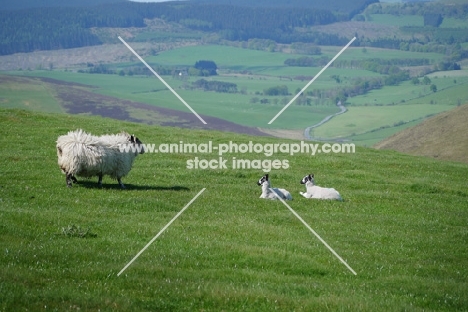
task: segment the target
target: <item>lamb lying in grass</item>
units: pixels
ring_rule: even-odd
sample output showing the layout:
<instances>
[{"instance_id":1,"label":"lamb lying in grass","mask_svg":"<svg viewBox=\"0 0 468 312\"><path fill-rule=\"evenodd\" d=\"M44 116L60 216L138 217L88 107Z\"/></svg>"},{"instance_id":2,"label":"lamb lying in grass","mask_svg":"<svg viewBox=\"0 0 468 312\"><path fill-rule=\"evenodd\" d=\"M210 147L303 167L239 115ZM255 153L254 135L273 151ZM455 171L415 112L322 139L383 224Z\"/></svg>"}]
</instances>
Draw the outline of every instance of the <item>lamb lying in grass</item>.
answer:
<instances>
[{"instance_id":1,"label":"lamb lying in grass","mask_svg":"<svg viewBox=\"0 0 468 312\"><path fill-rule=\"evenodd\" d=\"M309 174L302 179L300 183L305 184L307 192L300 192L300 194L306 198L323 199L342 200L342 199L338 191L333 188L325 188L315 185L314 174Z\"/></svg>"},{"instance_id":2,"label":"lamb lying in grass","mask_svg":"<svg viewBox=\"0 0 468 312\"><path fill-rule=\"evenodd\" d=\"M275 195L276 192L281 199L286 200L292 200L292 196L291 195L287 190L279 188L271 188L271 187L268 174L267 174L262 177L261 177L257 183L257 184L262 186L262 193L260 197L261 198L275 200L279 198ZM275 193L272 192L274 191Z\"/></svg>"}]
</instances>

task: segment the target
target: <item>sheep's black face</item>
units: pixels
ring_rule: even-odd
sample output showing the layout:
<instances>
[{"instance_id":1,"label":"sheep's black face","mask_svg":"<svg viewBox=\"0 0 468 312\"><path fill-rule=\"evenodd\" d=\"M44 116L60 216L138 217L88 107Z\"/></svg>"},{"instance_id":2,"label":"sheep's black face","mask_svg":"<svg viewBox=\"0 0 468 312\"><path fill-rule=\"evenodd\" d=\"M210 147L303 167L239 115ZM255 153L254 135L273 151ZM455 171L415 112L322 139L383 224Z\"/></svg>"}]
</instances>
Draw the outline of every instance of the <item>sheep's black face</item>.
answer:
<instances>
[{"instance_id":1,"label":"sheep's black face","mask_svg":"<svg viewBox=\"0 0 468 312\"><path fill-rule=\"evenodd\" d=\"M265 175L261 178L259 179L257 183L259 186L262 185L263 185L263 183L268 181L268 175L269 174Z\"/></svg>"},{"instance_id":2,"label":"sheep's black face","mask_svg":"<svg viewBox=\"0 0 468 312\"><path fill-rule=\"evenodd\" d=\"M305 184L310 181L310 182L314 183L314 175L312 174L308 174L310 175L306 175L300 182L301 184Z\"/></svg>"},{"instance_id":3,"label":"sheep's black face","mask_svg":"<svg viewBox=\"0 0 468 312\"><path fill-rule=\"evenodd\" d=\"M132 135L130 137L130 142L136 145L141 147L140 150L139 148L140 154L144 154L145 152L145 151L142 145L143 144L136 136Z\"/></svg>"}]
</instances>

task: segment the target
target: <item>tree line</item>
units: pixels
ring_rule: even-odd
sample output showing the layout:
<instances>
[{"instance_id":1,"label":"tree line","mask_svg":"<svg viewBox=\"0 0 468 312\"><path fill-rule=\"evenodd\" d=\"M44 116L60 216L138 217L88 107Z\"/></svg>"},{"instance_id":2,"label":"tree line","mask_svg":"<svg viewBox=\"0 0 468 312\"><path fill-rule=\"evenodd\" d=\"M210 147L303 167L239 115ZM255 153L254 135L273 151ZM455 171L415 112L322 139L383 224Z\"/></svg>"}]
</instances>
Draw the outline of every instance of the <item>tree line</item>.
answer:
<instances>
[{"instance_id":1,"label":"tree line","mask_svg":"<svg viewBox=\"0 0 468 312\"><path fill-rule=\"evenodd\" d=\"M124 2L128 0L81 0L77 1L69 0L16 0L2 0L2 10L10 10L27 9L45 7L75 7L94 6L100 4L106 4L111 3Z\"/></svg>"},{"instance_id":2,"label":"tree line","mask_svg":"<svg viewBox=\"0 0 468 312\"><path fill-rule=\"evenodd\" d=\"M244 41L254 38L269 39L279 43L306 42L312 42L323 45L341 45L347 43L347 38L342 38L335 36L295 32L295 27L307 27L332 23L349 18L326 9L263 7L245 7L232 5L185 3L181 5L175 2L151 3L140 3L127 1L93 6L75 7L53 7L16 10L0 10L0 55L41 50L68 48L102 44L101 40L91 31L91 27L116 27L120 28L137 27L145 27L144 19L161 18L169 22L180 23L191 29L204 31L217 32L221 38L229 40ZM362 1L352 6L355 9L370 1Z\"/></svg>"},{"instance_id":3,"label":"tree line","mask_svg":"<svg viewBox=\"0 0 468 312\"><path fill-rule=\"evenodd\" d=\"M270 7L267 1L244 6L227 1L222 3L211 0L205 0L185 2L140 3L128 1L108 0L115 2L93 6L67 7L55 7L0 11L0 55L31 51L70 48L102 44L101 39L90 30L94 27L109 27L113 28L145 27L145 19L160 18L168 22L179 23L190 29L217 33L219 38L234 42L249 42L255 50L261 48L274 51L276 44L297 44L293 49L298 53L317 55L321 53L317 45L330 45L343 46L350 40L337 34L331 35L314 31L313 26L333 23L348 20L360 13L371 3L364 14L382 13L395 14L418 14L426 16L426 25L438 25L443 17L467 18L468 14L468 4L450 5L423 3L406 3L399 5L382 5L376 0L360 0L356 1L332 0L326 2L315 0L308 2L304 0L295 0L289 5L282 1L272 0ZM417 32L425 35L426 41L420 42L416 39L404 40L397 38L380 38L372 40L357 37L356 45L395 49L419 49L418 45L434 48L433 42L440 46L454 45L468 41L468 32L464 29L452 29L433 27L407 27L401 29L411 33ZM297 28L307 28L309 31L298 31ZM464 50L458 49L460 57ZM305 5L299 8L292 5ZM325 9L331 6L335 9Z\"/></svg>"},{"instance_id":4,"label":"tree line","mask_svg":"<svg viewBox=\"0 0 468 312\"><path fill-rule=\"evenodd\" d=\"M211 91L225 93L238 93L237 86L235 83L224 82L220 81L208 81L204 79L200 79L192 83L192 87L196 89L201 89L205 91Z\"/></svg>"},{"instance_id":5,"label":"tree line","mask_svg":"<svg viewBox=\"0 0 468 312\"><path fill-rule=\"evenodd\" d=\"M332 63L331 67L341 68L345 67L352 68L358 68L377 72L382 74L386 74L387 70L382 70L382 68L387 68L390 66L422 66L430 64L430 60L425 58L395 58L391 59L371 58L363 60L336 60ZM318 67L326 65L330 60L327 56L315 57L308 57L304 56L304 57L285 59L284 64L288 66L307 67Z\"/></svg>"},{"instance_id":6,"label":"tree line","mask_svg":"<svg viewBox=\"0 0 468 312\"><path fill-rule=\"evenodd\" d=\"M88 7L71 8L63 7L41 8L24 10L6 11L0 11L0 55L11 54L21 52L31 52L37 50L42 50L63 49L102 44L102 40L90 31L92 27L145 27L143 19L132 11L127 12L123 4L97 6L95 10Z\"/></svg>"},{"instance_id":7,"label":"tree line","mask_svg":"<svg viewBox=\"0 0 468 312\"><path fill-rule=\"evenodd\" d=\"M465 19L468 14L468 3L452 3L445 5L439 2L432 2L423 1L421 2L415 2L395 3L391 5L387 5L379 3L371 4L366 10L366 14L381 14L404 15L421 15L419 16L431 15L437 18L438 14L446 18L450 17L460 19Z\"/></svg>"}]
</instances>

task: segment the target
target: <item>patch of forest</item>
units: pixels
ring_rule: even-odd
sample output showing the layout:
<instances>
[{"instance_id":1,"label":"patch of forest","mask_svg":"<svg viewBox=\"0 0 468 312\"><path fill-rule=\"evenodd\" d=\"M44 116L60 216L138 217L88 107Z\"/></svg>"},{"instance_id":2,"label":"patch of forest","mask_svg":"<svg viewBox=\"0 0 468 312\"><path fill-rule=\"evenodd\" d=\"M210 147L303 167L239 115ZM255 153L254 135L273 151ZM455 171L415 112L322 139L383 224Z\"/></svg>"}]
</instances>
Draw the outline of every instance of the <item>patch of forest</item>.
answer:
<instances>
[{"instance_id":1,"label":"patch of forest","mask_svg":"<svg viewBox=\"0 0 468 312\"><path fill-rule=\"evenodd\" d=\"M229 40L247 40L253 38L270 39L280 43L303 42L314 42L318 44L339 45L346 43L347 39L327 35L319 36L308 33L299 33L294 31L298 27L309 27L315 25L322 25L350 19L352 14L362 11L369 0L357 2L353 5L346 5L349 11L345 14L343 12L337 13L322 8L318 9L310 7L305 8L277 7L246 7L238 5L230 5L205 3L177 2L151 3L121 2L92 6L72 7L47 7L17 10L0 10L0 55L39 50L45 50L97 45L102 43L98 37L90 31L92 27L116 27L120 28L137 27L146 27L144 19L161 18L169 22L179 23L190 29L214 32L218 33L221 38Z\"/></svg>"},{"instance_id":2,"label":"patch of forest","mask_svg":"<svg viewBox=\"0 0 468 312\"><path fill-rule=\"evenodd\" d=\"M395 49L411 49L422 44L426 46L433 42L439 45L451 45L468 42L468 36L466 29L448 28L438 28L445 17L464 18L468 15L468 4L450 5L427 3L407 3L399 5L382 5L376 0L360 0L356 1L338 0L292 0L287 2L278 0L238 0L233 5L231 0L198 0L155 3L141 3L119 0L83 0L75 7L69 6L77 1L66 0L59 4L58 0L47 0L37 1L27 0L17 3L25 9L7 10L12 1L8 0L0 11L0 55L43 50L64 49L103 44L102 40L90 29L103 27L112 28L146 27L145 20L157 18L173 23L177 23L189 29L217 34L218 38L230 41L248 41L254 39L272 40L276 43L287 44L302 42L324 45L344 46L350 39L339 34L327 34L311 30L313 26L330 24L344 21L365 19L363 15L374 14L403 14L424 15L426 27L401 27L404 32L424 34L426 42L419 42L415 36L411 39L389 38L381 38L360 42L361 38L357 38L356 45ZM37 7L40 3L45 7Z\"/></svg>"},{"instance_id":3,"label":"patch of forest","mask_svg":"<svg viewBox=\"0 0 468 312\"><path fill-rule=\"evenodd\" d=\"M19 0L2 0L2 6L1 10L10 10L27 9L45 7L76 7L93 6L101 4L113 3L124 2L129 1L127 0L73 0Z\"/></svg>"},{"instance_id":4,"label":"patch of forest","mask_svg":"<svg viewBox=\"0 0 468 312\"><path fill-rule=\"evenodd\" d=\"M366 10L366 14L382 14L401 15L438 16L439 14L446 18L450 17L452 18L465 19L468 13L468 4L449 4L445 5L440 2L425 2L413 2L395 3L391 5L387 5L379 3L371 4Z\"/></svg>"},{"instance_id":5,"label":"patch of forest","mask_svg":"<svg viewBox=\"0 0 468 312\"><path fill-rule=\"evenodd\" d=\"M357 0L353 1L345 0L290 0L286 1L282 0L258 0L254 1L248 0L236 0L235 3L237 6L250 7L275 7L306 8L323 9L338 13L347 14L351 16L365 9L369 5L373 3L377 3L380 1L374 0ZM232 4L233 0L190 0L194 3L213 4Z\"/></svg>"}]
</instances>

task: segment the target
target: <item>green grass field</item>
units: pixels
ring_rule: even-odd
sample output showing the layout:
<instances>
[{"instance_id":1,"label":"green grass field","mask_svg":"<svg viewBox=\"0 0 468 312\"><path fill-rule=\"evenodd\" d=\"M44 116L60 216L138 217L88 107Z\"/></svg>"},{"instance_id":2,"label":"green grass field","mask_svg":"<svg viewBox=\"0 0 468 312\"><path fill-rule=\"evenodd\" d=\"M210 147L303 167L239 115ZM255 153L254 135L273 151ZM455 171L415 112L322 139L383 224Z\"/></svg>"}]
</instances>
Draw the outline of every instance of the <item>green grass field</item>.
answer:
<instances>
[{"instance_id":1,"label":"green grass field","mask_svg":"<svg viewBox=\"0 0 468 312\"><path fill-rule=\"evenodd\" d=\"M1 109L0 116L2 129L0 159L0 311L42 310L65 311L195 311L392 311L401 310L424 311L464 311L468 305L467 192L466 187L467 165L357 147L354 154L287 155L280 153L270 157L254 154L225 154L226 159L279 159L288 161L290 168L270 171L273 186L286 188L294 195L289 205L356 271L356 277L302 225L281 202L258 199L261 191L256 182L263 173L261 169L186 170L187 161L194 158L219 159L216 154L147 154L139 155L130 174L123 180L128 189L120 190L116 182L104 177L103 188L96 187L96 179L82 181L68 189L57 165L55 142L58 136L79 127L96 134L124 131L136 134L144 143L206 143L211 140L216 143L294 143L283 139L251 137L223 132L193 131L123 122L99 118ZM337 188L345 199L341 202L308 200L297 194L305 188L298 183L304 175L314 171L318 185ZM204 187L204 193L119 277L118 272Z\"/></svg>"},{"instance_id":2,"label":"green grass field","mask_svg":"<svg viewBox=\"0 0 468 312\"><path fill-rule=\"evenodd\" d=\"M250 103L251 98L256 97L262 98L262 95L249 94L243 95L239 93L233 94L186 90L177 88L184 82L170 77L163 77L189 105L198 113L225 119L240 124L255 127L266 127L285 129L302 129L321 120L326 116L340 111L336 106L305 106L291 105L288 110L269 127L268 122L284 107L279 104L269 104L263 105L259 103L255 104ZM39 76L72 82L97 86L94 92L115 97L131 100L182 111L190 111L155 77L122 77L115 75L97 75L52 71L37 71L33 72L22 72L26 76ZM270 85L286 84L286 82L278 79ZM284 98L289 102L293 95ZM266 82L260 81L261 85L268 86ZM274 97L267 97L273 101ZM284 97L275 97L281 100ZM298 87L300 82L295 82ZM232 81L233 77L227 80Z\"/></svg>"},{"instance_id":3,"label":"green grass field","mask_svg":"<svg viewBox=\"0 0 468 312\"><path fill-rule=\"evenodd\" d=\"M448 106L424 104L407 105L391 106L366 106L350 107L348 112L335 117L329 122L319 127L314 130L314 136L317 137L333 138L338 137L348 137L366 132L370 129L374 130L383 127L391 127L395 124L401 122L407 122L419 119L425 119L427 113L432 114L436 114L454 107Z\"/></svg>"},{"instance_id":4,"label":"green grass field","mask_svg":"<svg viewBox=\"0 0 468 312\"><path fill-rule=\"evenodd\" d=\"M405 129L415 126L422 121L418 119L418 120L407 122L403 124L399 125L394 125L390 127L380 128L369 131L362 134L357 134L349 136L345 139L350 140L357 145L369 147L373 146L377 143Z\"/></svg>"},{"instance_id":5,"label":"green grass field","mask_svg":"<svg viewBox=\"0 0 468 312\"><path fill-rule=\"evenodd\" d=\"M162 76L197 113L216 117L246 126L278 129L301 130L317 123L327 116L339 112L334 103L323 104L314 98L311 106L299 106L294 103L271 125L267 124L294 96L309 80L299 81L286 78L300 76L312 77L319 72L321 68L297 67L284 66L285 59L301 56L292 54L251 50L226 46L203 45L179 48L144 58L152 66L174 66L180 68L192 66L200 59L214 60L220 69L220 75L205 79L235 83L241 93L231 94L190 90L184 88L202 77L191 77L185 82L172 76ZM390 135L396 132L399 128L391 128L379 133L375 129L404 121L423 120L425 116L444 111L468 101L465 89L468 82L468 74L466 70L447 72L438 72L428 75L437 87L437 93L432 92L429 85L415 85L408 81L396 86L388 86L378 90L373 90L363 95L348 98L349 112L314 130L317 137L330 138L346 136L352 140L355 135L357 144L368 144L380 140L383 135ZM94 86L93 92L114 97L187 112L189 111L156 77L128 76L88 74L57 70L51 71L18 71L12 73L29 77L39 76ZM350 47L339 58L346 60L360 60L370 58L392 59L397 58L427 58L434 63L440 61L443 56L439 54L368 48ZM349 85L355 77L378 77L377 73L361 70L329 67L307 90L328 90ZM290 92L290 96L268 97L261 95L265 89L285 84ZM331 58L339 51L340 47L322 47L322 54ZM112 65L118 68L133 66L143 66L139 61ZM266 97L270 104L252 103ZM61 108L59 104L48 105L53 112ZM347 124L359 124L359 128L347 129ZM331 76L339 76L342 82L338 84ZM356 137L364 133L368 139L362 140ZM26 105L13 106L11 104L2 106L27 108ZM392 108L380 108L391 104ZM351 118L353 122L342 122ZM406 114L409 106L411 114ZM355 110L356 106L365 106Z\"/></svg>"},{"instance_id":6,"label":"green grass field","mask_svg":"<svg viewBox=\"0 0 468 312\"><path fill-rule=\"evenodd\" d=\"M367 105L365 106L397 104L404 105L409 103L416 104L433 104L435 103L443 105L456 105L468 102L468 96L465 91L468 84L468 70L462 71L454 71L454 75L458 73L460 76L447 76L447 72L442 72L438 74L429 75L432 84L436 85L437 89L435 93L430 89L430 85L419 84L415 85L409 81L406 81L397 86L387 86L381 89L371 91L366 94L350 98L348 101L352 106L359 105Z\"/></svg>"},{"instance_id":7,"label":"green grass field","mask_svg":"<svg viewBox=\"0 0 468 312\"><path fill-rule=\"evenodd\" d=\"M424 20L422 16L407 15L403 15L379 14L371 14L370 17L372 22L389 26L393 26L396 25L400 27L405 26L424 26Z\"/></svg>"},{"instance_id":8,"label":"green grass field","mask_svg":"<svg viewBox=\"0 0 468 312\"><path fill-rule=\"evenodd\" d=\"M30 80L24 83L20 78L10 79L3 81L0 75L0 107L5 108L15 108L28 109L33 111L48 112L63 112L63 110L54 97L54 90L50 89L44 84L38 81L34 82Z\"/></svg>"},{"instance_id":9,"label":"green grass field","mask_svg":"<svg viewBox=\"0 0 468 312\"><path fill-rule=\"evenodd\" d=\"M442 28L467 28L466 20L454 18L444 18L444 19L441 25L439 26Z\"/></svg>"}]
</instances>

